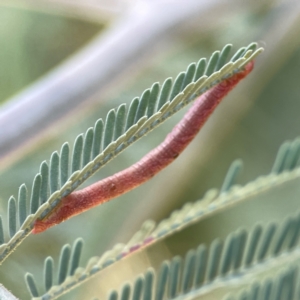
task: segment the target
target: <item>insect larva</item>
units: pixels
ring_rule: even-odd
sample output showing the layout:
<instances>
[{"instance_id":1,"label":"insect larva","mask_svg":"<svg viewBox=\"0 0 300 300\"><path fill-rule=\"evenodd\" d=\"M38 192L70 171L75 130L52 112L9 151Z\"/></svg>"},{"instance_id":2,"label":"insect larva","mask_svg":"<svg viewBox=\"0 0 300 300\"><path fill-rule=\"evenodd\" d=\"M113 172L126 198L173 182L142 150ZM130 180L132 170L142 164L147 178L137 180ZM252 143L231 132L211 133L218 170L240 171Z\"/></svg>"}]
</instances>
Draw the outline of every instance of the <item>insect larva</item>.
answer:
<instances>
[{"instance_id":1,"label":"insect larva","mask_svg":"<svg viewBox=\"0 0 300 300\"><path fill-rule=\"evenodd\" d=\"M49 228L85 211L93 207L106 202L129 191L147 181L172 162L187 146L192 141L203 125L219 103L227 94L231 90L236 86L238 82L249 74L253 68L254 63L252 61L247 64L243 70L226 79L200 96L178 124L172 130L161 144L146 155L139 161L128 168L78 191L74 192L62 199L60 203L44 218L36 221L32 232L36 234L44 231Z\"/></svg>"}]
</instances>

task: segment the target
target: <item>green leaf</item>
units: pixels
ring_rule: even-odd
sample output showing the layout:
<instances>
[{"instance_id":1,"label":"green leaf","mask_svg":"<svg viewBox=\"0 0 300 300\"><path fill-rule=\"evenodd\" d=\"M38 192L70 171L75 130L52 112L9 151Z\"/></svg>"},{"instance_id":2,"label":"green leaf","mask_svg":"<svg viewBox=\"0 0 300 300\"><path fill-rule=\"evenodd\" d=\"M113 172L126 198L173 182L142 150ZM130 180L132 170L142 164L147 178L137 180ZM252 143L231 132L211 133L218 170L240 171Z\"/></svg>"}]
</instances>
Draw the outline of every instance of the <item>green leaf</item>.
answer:
<instances>
[{"instance_id":1,"label":"green leaf","mask_svg":"<svg viewBox=\"0 0 300 300\"><path fill-rule=\"evenodd\" d=\"M17 214L16 201L14 197L10 197L8 204L8 213L9 233L10 237L12 237L14 236L16 232L16 228L17 224L16 225L17 219Z\"/></svg>"}]
</instances>

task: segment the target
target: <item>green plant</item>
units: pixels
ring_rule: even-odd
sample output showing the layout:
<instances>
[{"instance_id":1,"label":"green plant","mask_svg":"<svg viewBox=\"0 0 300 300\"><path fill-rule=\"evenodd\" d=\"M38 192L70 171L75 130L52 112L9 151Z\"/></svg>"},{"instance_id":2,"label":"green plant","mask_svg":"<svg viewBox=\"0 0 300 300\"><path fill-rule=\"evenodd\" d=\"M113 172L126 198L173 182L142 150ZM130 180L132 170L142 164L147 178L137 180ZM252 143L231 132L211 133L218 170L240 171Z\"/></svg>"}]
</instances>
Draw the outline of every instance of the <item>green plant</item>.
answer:
<instances>
[{"instance_id":1,"label":"green plant","mask_svg":"<svg viewBox=\"0 0 300 300\"><path fill-rule=\"evenodd\" d=\"M224 78L237 71L261 51L252 52L256 44L252 44L247 48L240 48L228 64L224 63L231 47L227 46L220 52L215 52L207 64L202 58L195 69L192 64L186 72L179 75L172 86L169 79L164 83L159 97L158 84L153 85L152 89L145 91L140 99L134 99L126 117L124 104L119 107L116 114L114 110L109 112L104 125L101 119L97 121L95 127L88 130L85 135L79 135L74 144L72 156L69 160L69 144L63 144L60 155L56 151L51 155L50 166L44 161L33 182L29 209L30 213L27 217L27 206L29 202L26 185L21 185L17 202L14 197L9 198L8 213L8 220L10 239L0 247L2 261L16 248L31 231L36 219L45 216L54 209L61 199L78 187L81 183L125 148L159 124L168 117ZM251 186L232 191L231 187L240 168L240 162L235 162L229 172L220 193L212 193L200 202L187 206L157 227L153 232L153 224L146 223L146 229L125 246L117 246L110 252L99 259L90 261L84 270L78 268L83 243L80 239L75 242L73 250L67 245L62 248L59 264L57 284L53 282L54 261L51 257L46 258L44 271L45 295L40 296L32 274L26 274L27 283L33 297L42 297L42 299L54 299L66 292L71 288L87 280L106 267L140 248L145 249L150 245L198 220L247 198ZM156 298L160 299L165 292L167 277L170 276L169 297L174 298L179 293L185 295L192 289L193 294L202 293L205 273L207 285L211 285L210 289L214 289L215 278L221 282L226 280L227 274L231 271L231 276L241 276L240 271L251 274L252 270L260 267L261 261L265 262L270 243L276 227L273 225L265 230L260 242L260 248L256 250L262 229L259 227L255 228L245 247L247 234L244 230L233 234L226 239L223 250L221 240L215 240L208 253L207 270L205 270L206 260L203 256L207 250L201 246L196 254L190 251L186 259L182 277L181 289L178 290L178 283L180 264L175 258L170 266L172 271L169 275L168 265L164 264L157 280ZM273 181L282 181L279 174L286 170L292 170L296 167L300 152L300 145L297 140L294 144L285 144L281 149L272 171L277 176L271 180L267 177L262 184L264 189L268 189ZM273 261L282 252L291 251L291 257L298 238L298 220L292 219L283 224L269 258ZM142 281L137 280L132 299L140 299ZM258 255L256 263L253 268L253 255ZM0 240L4 241L3 228ZM17 231L17 219L21 228ZM255 192L259 191L255 182ZM235 196L241 192L241 197ZM152 282L148 289L152 289ZM168 100L169 93L172 97Z\"/></svg>"},{"instance_id":2,"label":"green plant","mask_svg":"<svg viewBox=\"0 0 300 300\"><path fill-rule=\"evenodd\" d=\"M89 128L84 135L79 135L75 141L71 158L69 159L70 148L68 142L63 145L59 154L55 151L51 156L49 164L44 161L34 179L30 199L25 185L20 185L18 198L10 197L8 204L8 230L10 238L5 242L3 226L1 221L1 261L5 260L29 234L38 218L44 217L51 212L63 197L70 193L84 181L128 146L146 134L199 95L233 73L237 72L258 54L262 49L255 50L257 44L252 44L245 48L239 49L229 62L224 63L231 47L227 45L221 52L214 52L207 64L204 58L199 61L195 70L196 76L190 75L193 64L184 73L180 73L173 85L168 78L162 86L161 93L157 83L143 93L140 99L135 97L125 115L125 105L109 112L105 122L98 120L93 128ZM213 241L209 247L201 244L197 249L188 251L183 263L180 256L162 264L157 277L152 269L134 281L133 288L128 283L123 286L120 297L127 300L132 290L132 299L162 299L166 294L171 299L178 297L203 297L225 286L229 290L242 290L254 277L265 281L262 285L254 284L249 292L245 290L241 294L242 299L252 299L256 294L265 299L271 295L283 298L296 297L298 293L297 276L298 266L285 267L298 259L299 215L295 214L284 221L267 225L258 225L251 229L240 229L233 231L225 240L219 238ZM57 271L57 283L54 279L54 260L50 257L46 258L44 268L45 294L39 292L32 274L26 274L27 283L33 297L40 297L44 299L54 299L93 277L107 267L118 264L129 256L140 254L171 236L175 236L193 224L243 202L257 198L262 199L279 186L296 183L299 176L298 164L300 155L300 142L297 140L283 144L279 151L270 175L256 180L242 187L235 185L236 178L241 168L241 161L235 161L230 168L220 191L210 190L203 199L192 204L187 204L157 226L151 221L147 221L139 232L126 244L119 244L102 256L92 258L84 268L78 268L83 244L82 239L77 239L72 248L68 244L62 248ZM109 295L109 299L117 299L118 293L114 291ZM182 91L178 87L186 80ZM165 95L173 95L169 101Z\"/></svg>"},{"instance_id":3,"label":"green plant","mask_svg":"<svg viewBox=\"0 0 300 300\"><path fill-rule=\"evenodd\" d=\"M78 40L75 35L80 35L76 20L84 15L65 10L70 19L59 10L59 17L47 16L51 11L35 15L36 9L14 12L12 22L8 23L9 9L2 10L1 49L1 83L4 94L18 94L0 108L0 209L4 230L4 241L10 241L6 206L11 194L17 199L19 185L25 181L29 195L34 175L39 169L38 163L47 158L44 168L50 167L50 154L68 140L71 147L78 133L94 125L95 120L106 115L109 109L132 99L157 79L161 84L164 78L185 69L189 62L205 56L229 42L235 45L244 45L255 39L267 50L255 60L256 67L249 77L239 85L221 105L189 147L172 165L139 188L112 201L54 227L39 235L30 234L0 267L0 282L20 299L30 299L23 276L27 272L32 273L40 296L50 288L50 293L58 292L59 299L106 299L136 299L163 298L223 299L226 295L230 299L284 299L297 298L299 286L297 277L299 208L298 139L283 144L274 163L276 149L286 139L292 139L299 134L299 41L297 33L299 26L299 10L294 1L216 1L207 1L192 1L193 9L186 0L183 7L176 7L180 1L167 2L162 8L163 1L137 1L148 7L150 13L127 14L127 9L116 16L117 26L112 15L92 12L93 26L87 25ZM182 110L147 136L134 144L84 183L83 187L109 176L131 165L161 142L171 129L182 117ZM31 81L31 75L40 76L39 70L52 68L55 56L68 59L22 93L12 88ZM84 280L85 268L88 274L96 272L92 279L71 290L75 277ZM70 57L74 50L72 46L77 39L81 48L77 55ZM62 285L66 292L63 296L57 285L66 275L67 279ZM19 106L18 114L5 114L6 109ZM11 218L12 234L20 229L18 223ZM110 24L106 24L103 37L98 30L107 20L110 15ZM127 28L131 29L116 43L112 43ZM130 238L148 218L155 220L146 222L135 237ZM232 164L227 176L223 179L229 165L235 158L242 158ZM94 41L86 48L81 45L94 36ZM42 266L44 260L47 283L45 288ZM30 108L25 105L28 98L36 100ZM197 199L205 199L202 203L186 204ZM70 277L77 265L84 266ZM15 200L10 200L13 216ZM24 184L21 192L24 197L26 190ZM14 298L6 291L6 299ZM210 188L220 186L220 192ZM85 103L76 111L78 103ZM84 68L87 57L90 64ZM57 265L63 260L62 269ZM39 137L31 139L39 131ZM23 213L21 222L27 217ZM33 276L28 275L29 284ZM88 5L90 0L81 2ZM114 248L103 256L104 252Z\"/></svg>"},{"instance_id":4,"label":"green plant","mask_svg":"<svg viewBox=\"0 0 300 300\"><path fill-rule=\"evenodd\" d=\"M47 290L61 292L57 287L58 275L63 281L69 263L68 274L72 274L77 265L87 267L87 272L96 272L92 279L62 295L58 299L105 299L109 293L111 299L150 298L151 294L156 297L181 298L222 299L226 294L233 299L279 299L297 298L298 289L297 272L299 189L297 170L298 140L283 144L275 164L276 150L284 140L293 138L299 134L299 41L297 33L299 26L299 10L294 1L189 1L172 1L172 5L167 1L107 1L113 10L103 12L88 8L90 2L102 4L91 0L66 1L53 1L62 4L55 13L55 6L43 9L43 1L22 2L12 0L1 3L1 71L2 99L6 101L0 108L0 209L4 230L4 241L10 241L7 213L8 200L12 194L18 201L18 188L23 182L22 197L32 189L32 180L39 169L39 163L45 159L44 168L50 167L51 153L66 141L70 142L70 151L78 133L94 125L95 120L106 115L110 109L139 95L157 79L161 84L164 78L175 75L186 67L190 61L195 61L228 43L243 45L255 40L267 50L255 60L255 69L247 79L240 84L220 106L185 152L169 167L142 186L112 201L69 220L39 235L30 234L5 261L0 267L0 282L19 299L30 299L24 278L26 272L32 273L40 296L46 290L41 268L46 257ZM159 144L171 129L182 117L182 110L147 136L134 144L82 185L87 186L130 166ZM117 3L142 4L142 10L118 12ZM19 230L19 215L14 223L15 200L10 200L12 233ZM60 247L66 243L71 244L63 247L64 268L58 267ZM13 299L12 295L2 287L0 298ZM34 77L38 80L21 92L17 88L29 84ZM131 241L130 238L148 218L156 221L147 221ZM237 158L242 158L233 163L224 181L224 175L231 162ZM206 199L206 203L186 204L201 198ZM256 237L257 242L248 253L249 243ZM63 287L75 282L68 275ZM74 275L84 277L84 270L78 269ZM102 254L120 242L113 252ZM17 95L10 99L5 99L4 95ZM220 186L220 192L209 189ZM42 70L50 70L49 74L43 74ZM26 10L18 9L17 2ZM83 45L93 37L91 44ZM21 214L21 223L27 214ZM151 243L143 248L144 241ZM113 262L117 254L118 263Z\"/></svg>"},{"instance_id":5,"label":"green plant","mask_svg":"<svg viewBox=\"0 0 300 300\"><path fill-rule=\"evenodd\" d=\"M18 199L10 197L8 207L8 223L10 239L1 246L1 261L5 260L10 253L28 236L37 219L45 216L51 212L63 197L70 193L95 172L131 144L154 128L171 115L219 82L242 68L259 53L262 49L255 50L257 44L251 44L246 48L239 49L229 62L224 63L231 47L227 45L221 52L217 51L213 54L207 64L204 58L199 61L196 69L191 65L185 73L180 73L172 86L169 78L163 84L160 95L157 83L143 93L140 99L133 99L126 117L125 112L125 106L121 105L116 112L112 109L108 114L104 125L101 119L96 122L95 127L88 130L85 135L79 135L74 144L72 157L69 161L70 150L68 143L63 144L60 155L56 152L51 155L49 167L46 161L41 164L40 171L35 177L32 186L31 198L29 200L26 185L20 186ZM227 204L232 205L234 201L238 202L233 192L228 192L234 182L240 166L240 162L235 162L231 168L224 182L220 196L215 192L210 192L203 201L187 206L154 229L154 224L147 222L142 230L126 245L118 245L111 251L100 258L92 258L84 270L77 269L83 240L77 240L71 253L70 246L64 246L61 253L58 275L58 286L53 281L53 258L47 258L45 262L45 282L46 294L41 298L46 299L53 299L66 292L71 288L87 280L104 268L143 246L143 249L169 235L175 234L179 229L188 226L192 223L224 208ZM232 252L240 258L234 262L235 268L240 267L243 248L237 246L242 243L241 239L245 239L245 232L227 240L224 255L221 276L229 271ZM298 142L284 147L274 166L273 173L280 173L284 170L295 168L299 153ZM216 263L216 258L221 252L221 242L216 242L211 249L209 259L214 262L208 271L208 281L212 281L218 274ZM33 297L39 295L32 276L27 274L27 282ZM188 292L190 269L186 266L183 277L186 282L181 293ZM264 182L266 190L270 186L268 177ZM242 188L242 199L248 195ZM265 237L266 248L270 241ZM4 241L3 228L1 234L1 240ZM21 227L17 230L17 219ZM196 75L190 74L193 68ZM293 241L289 247L295 246ZM162 284L159 278L158 285ZM169 93L172 97L168 100ZM230 251L235 247L235 252ZM277 180L283 180L278 176Z\"/></svg>"},{"instance_id":6,"label":"green plant","mask_svg":"<svg viewBox=\"0 0 300 300\"><path fill-rule=\"evenodd\" d=\"M3 226L1 221L1 261L5 260L29 234L38 218L43 218L54 210L63 197L71 193L84 181L128 146L149 132L181 108L212 87L241 69L262 50L255 51L256 44L252 44L245 48L239 49L229 62L225 63L231 47L227 44L221 52L215 51L206 65L206 59L202 59L196 64L190 65L185 73L180 73L174 83L169 78L165 81L159 94L159 86L157 82L140 97L133 100L126 115L125 105L109 112L104 123L101 119L83 135L77 137L73 147L72 155L69 159L70 148L68 142L63 145L59 155L57 151L51 155L50 164L44 161L41 165L40 171L34 178L30 199L25 185L20 186L18 199L11 197L8 204L8 228L10 239L4 244ZM286 170L291 171L297 166L300 154L300 144L297 139L294 143L284 144L280 150L271 174L261 183L255 182L243 188L232 188L241 165L240 161L234 162L227 175L219 194L214 191L200 201L192 205L187 205L180 211L175 213L156 228L152 223L147 222L143 229L125 246L120 244L100 258L92 259L83 270L78 267L83 243L80 238L75 242L72 251L69 245L65 245L62 249L58 269L57 285L53 280L54 262L50 256L45 260L44 273L45 295L39 294L34 278L30 273L26 275L27 284L33 297L41 297L41 299L54 299L92 277L103 269L139 249L145 250L150 245L213 213L246 199L251 195L251 186L255 185L254 192L259 192L258 185L262 185L263 190L268 189L276 182L282 183L281 173ZM173 259L169 269L168 264L163 264L154 291L158 300L166 293L167 279L169 276L169 296L172 300L179 294L186 295L191 292L195 294L203 293L204 283L214 289L215 281L226 282L228 273L240 277L240 281L250 273L255 273L262 263L266 263L266 254L270 251L268 259L276 261L270 269L280 266L277 256L282 252L298 257L294 250L300 232L297 218L288 219L283 225L272 225L265 229L260 226L253 229L247 241L247 231L234 232L224 241L224 247L219 239L215 240L208 251L201 245L196 252L190 251L186 257L182 275L180 275L180 259ZM152 278L150 283L138 278L131 298L138 299L142 296L141 289L142 284L146 285L146 291L153 288L153 273L146 273L144 278ZM272 249L268 250L276 228L280 227ZM123 288L123 298L129 297L130 285ZM294 294L293 286L288 279L289 293ZM151 293L144 292L144 297L151 299ZM294 172L285 181L299 175ZM21 226L17 230L17 219ZM181 288L179 289L179 278L181 278ZM111 297L115 297L116 293L112 292ZM255 263L252 259L257 255Z\"/></svg>"}]
</instances>

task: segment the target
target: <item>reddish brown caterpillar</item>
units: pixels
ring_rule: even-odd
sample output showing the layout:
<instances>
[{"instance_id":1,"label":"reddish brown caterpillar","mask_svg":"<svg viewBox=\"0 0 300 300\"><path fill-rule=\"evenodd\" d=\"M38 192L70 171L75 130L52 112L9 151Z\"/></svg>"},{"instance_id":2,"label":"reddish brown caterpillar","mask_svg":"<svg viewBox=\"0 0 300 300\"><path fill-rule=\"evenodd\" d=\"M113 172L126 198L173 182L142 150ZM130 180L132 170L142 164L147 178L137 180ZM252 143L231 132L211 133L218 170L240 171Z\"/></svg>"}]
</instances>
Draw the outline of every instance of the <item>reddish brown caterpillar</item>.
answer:
<instances>
[{"instance_id":1,"label":"reddish brown caterpillar","mask_svg":"<svg viewBox=\"0 0 300 300\"><path fill-rule=\"evenodd\" d=\"M35 234L40 233L55 225L60 223L93 207L108 201L129 191L147 181L172 162L187 146L191 142L222 99L236 86L238 82L249 74L253 68L255 62L251 61L239 72L224 80L200 96L178 124L172 130L161 144L146 155L139 161L128 168L102 180L81 190L74 192L62 199L60 203L44 218L36 221L32 232Z\"/></svg>"}]
</instances>

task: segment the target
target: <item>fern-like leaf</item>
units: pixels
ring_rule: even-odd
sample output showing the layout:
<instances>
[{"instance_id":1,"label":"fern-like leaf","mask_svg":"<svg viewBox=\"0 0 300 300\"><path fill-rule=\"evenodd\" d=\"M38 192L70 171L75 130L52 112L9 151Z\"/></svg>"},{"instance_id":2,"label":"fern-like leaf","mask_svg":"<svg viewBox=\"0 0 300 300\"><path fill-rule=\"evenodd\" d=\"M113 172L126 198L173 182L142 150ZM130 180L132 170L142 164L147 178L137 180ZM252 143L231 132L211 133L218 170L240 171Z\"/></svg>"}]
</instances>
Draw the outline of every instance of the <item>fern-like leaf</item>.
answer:
<instances>
[{"instance_id":1,"label":"fern-like leaf","mask_svg":"<svg viewBox=\"0 0 300 300\"><path fill-rule=\"evenodd\" d=\"M251 244L253 235L257 228L256 227L249 233L244 230L239 230L230 234L224 242L218 239L214 241L208 249L205 245L200 245L197 249L188 251L184 259L178 256L169 261L164 261L161 265L157 274L151 269L144 274L139 276L131 286L127 282L121 289L119 293L115 290L110 293L108 300L113 294L114 299L130 300L155 299L198 299L213 292L217 289L235 290L239 287L248 286L257 275L263 280L263 284L253 283L250 289L244 288L238 297L226 296L223 300L242 300L259 299L263 300L276 299L299 299L299 276L299 264L290 263L299 259L299 243L290 245L292 235L298 228L290 226L283 244L282 233L287 225L299 220L299 216L287 218L284 223L275 225L276 231L271 243L269 232L273 225L261 227L263 233L258 243L252 251L256 255L256 259L249 265L245 264L249 249L244 243ZM148 277L151 277L151 283L147 290L153 291L149 295L136 291L139 286L146 285ZM264 258L257 254L267 251L268 255ZM276 250L279 243L282 247L280 255ZM212 298L216 299L213 293ZM207 254L203 255L207 250Z\"/></svg>"},{"instance_id":2,"label":"fern-like leaf","mask_svg":"<svg viewBox=\"0 0 300 300\"><path fill-rule=\"evenodd\" d=\"M264 282L256 282L252 284L250 288L248 287L239 292L239 295L229 295L225 296L223 300L252 300L257 299L262 300L279 299L298 300L300 295L300 284L299 275L300 269L299 264L293 264L289 266L283 271L279 273L276 277L267 278Z\"/></svg>"},{"instance_id":3,"label":"fern-like leaf","mask_svg":"<svg viewBox=\"0 0 300 300\"><path fill-rule=\"evenodd\" d=\"M54 261L52 257L46 257L44 264L44 283L45 293L49 292L50 288L53 294L50 298L47 295L42 297L42 299L54 299L51 297L56 297L60 295L62 291L58 292L53 287L54 285L58 287L64 283L68 276L75 276L74 274L79 264L83 242L82 238L78 238L74 243L72 250L71 251L70 245L67 244L63 246L61 251L58 266L57 278L54 282ZM33 298L34 297L39 297L39 293L33 275L28 272L25 276L27 286Z\"/></svg>"},{"instance_id":4,"label":"fern-like leaf","mask_svg":"<svg viewBox=\"0 0 300 300\"><path fill-rule=\"evenodd\" d=\"M280 262L281 253L290 253L291 257L299 255L298 246L300 235L300 214L289 218L281 224L272 223L267 226L257 225L248 233L245 229L240 229L230 234L224 242L218 238L208 247L201 244L197 250L193 250L188 253L182 277L179 273L181 269L181 259L177 258L166 268L173 272L169 280L175 285L169 287L168 293L174 298L180 291L186 293L193 287L205 285L207 283L213 283L217 278L224 277L242 268L246 270L245 275L254 265L258 266L267 260ZM250 201L258 192L262 194L272 188L277 184L282 184L300 176L300 168L287 170L278 174L272 174L248 184L244 187L234 187L237 171L241 165L239 159L231 165L225 178L223 186L227 186L226 193L219 193L215 190L209 192L204 199L193 204L187 204L179 211L172 214L170 218L163 221L156 227L153 221L146 221L141 230L137 232L127 244L118 244L111 250L98 257L91 258L85 268L72 267L67 281L63 282L57 286L53 286L50 290L46 289L46 293L42 299L52 299L87 280L111 264L115 263L139 249L144 249L155 242L173 234L192 224L220 210L246 200ZM165 289L165 278L157 291L157 297L161 297L161 291ZM289 147L293 147L296 142L288 142ZM184 277L179 290L179 279ZM279 163L277 158L274 164ZM296 161L294 154L290 153ZM76 250L73 251L75 257Z\"/></svg>"},{"instance_id":5,"label":"fern-like leaf","mask_svg":"<svg viewBox=\"0 0 300 300\"><path fill-rule=\"evenodd\" d=\"M27 193L23 190L19 194L18 200L20 228L10 240L0 246L0 262L2 262L30 232L36 219L44 217L56 206L61 199L73 191L88 178L130 145L155 128L176 112L191 102L207 90L221 81L242 69L246 64L260 53L262 48L256 50L256 44L254 43L237 52L228 63L224 63L227 59L231 45L227 45L221 52L215 52L207 64L202 58L195 67L194 63L184 72L180 73L173 85L171 79L165 80L159 95L159 84L154 84L150 90L146 90L140 98L136 98L132 101L126 114L124 103L116 110L111 110L108 114L105 122L98 120L93 128L88 129L85 135L81 134L76 138L71 157L69 157L69 146L66 142L62 147L60 153L54 152L50 159L50 166L45 162L41 163L40 171L34 178L30 200L30 212L27 211ZM13 222L9 220L9 227ZM14 228L9 228L11 233Z\"/></svg>"}]
</instances>

